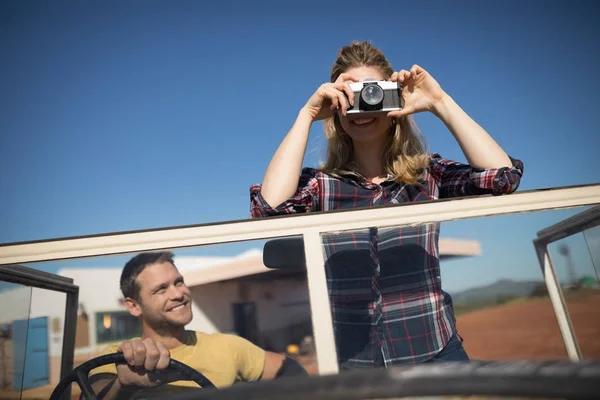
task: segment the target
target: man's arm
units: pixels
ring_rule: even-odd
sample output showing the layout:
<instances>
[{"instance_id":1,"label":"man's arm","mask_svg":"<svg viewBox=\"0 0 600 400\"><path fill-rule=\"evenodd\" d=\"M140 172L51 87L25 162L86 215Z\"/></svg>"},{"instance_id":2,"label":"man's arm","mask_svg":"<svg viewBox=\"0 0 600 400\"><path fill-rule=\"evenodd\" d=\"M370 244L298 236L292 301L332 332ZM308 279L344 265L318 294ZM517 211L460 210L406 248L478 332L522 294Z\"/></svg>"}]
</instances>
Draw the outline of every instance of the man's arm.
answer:
<instances>
[{"instance_id":1,"label":"man's arm","mask_svg":"<svg viewBox=\"0 0 600 400\"><path fill-rule=\"evenodd\" d=\"M266 352L265 360L265 364L261 378L261 380L269 380L283 377L300 376L307 376L308 374L306 370L295 360L286 356L270 352Z\"/></svg>"},{"instance_id":2,"label":"man's arm","mask_svg":"<svg viewBox=\"0 0 600 400\"><path fill-rule=\"evenodd\" d=\"M110 348L104 351L103 354L122 351L127 363L115 366L111 365L102 366L93 370L97 372L88 377L92 388L98 399L105 400L114 400L129 399L138 390L167 383L169 379L167 375L159 377L156 373L168 367L170 359L170 352L162 342L156 342L151 339L142 340L138 338L123 343L115 349Z\"/></svg>"},{"instance_id":3,"label":"man's arm","mask_svg":"<svg viewBox=\"0 0 600 400\"><path fill-rule=\"evenodd\" d=\"M283 355L277 353L266 351L244 338L234 335L227 335L228 339L228 348L233 351L239 378L243 381L249 382L260 380L270 380L286 376L297 376L308 375L305 369L294 360Z\"/></svg>"},{"instance_id":4,"label":"man's arm","mask_svg":"<svg viewBox=\"0 0 600 400\"><path fill-rule=\"evenodd\" d=\"M282 366L286 357L280 354L268 351L265 351L265 359L262 373L259 380L267 380L274 379Z\"/></svg>"}]
</instances>

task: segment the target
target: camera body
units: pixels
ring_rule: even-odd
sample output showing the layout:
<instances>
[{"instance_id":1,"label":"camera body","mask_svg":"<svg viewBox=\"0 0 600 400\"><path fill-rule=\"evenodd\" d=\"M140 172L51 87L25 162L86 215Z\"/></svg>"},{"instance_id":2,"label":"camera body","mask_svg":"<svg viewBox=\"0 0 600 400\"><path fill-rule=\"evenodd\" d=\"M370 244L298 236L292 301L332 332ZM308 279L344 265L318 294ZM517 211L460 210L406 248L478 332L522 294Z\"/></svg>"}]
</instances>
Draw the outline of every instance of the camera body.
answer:
<instances>
[{"instance_id":1,"label":"camera body","mask_svg":"<svg viewBox=\"0 0 600 400\"><path fill-rule=\"evenodd\" d=\"M402 87L397 82L383 81L379 81L372 79L368 79L358 82L350 82L349 85L355 96L354 105L348 104L347 115L388 113L388 112L402 109L401 96Z\"/></svg>"}]
</instances>

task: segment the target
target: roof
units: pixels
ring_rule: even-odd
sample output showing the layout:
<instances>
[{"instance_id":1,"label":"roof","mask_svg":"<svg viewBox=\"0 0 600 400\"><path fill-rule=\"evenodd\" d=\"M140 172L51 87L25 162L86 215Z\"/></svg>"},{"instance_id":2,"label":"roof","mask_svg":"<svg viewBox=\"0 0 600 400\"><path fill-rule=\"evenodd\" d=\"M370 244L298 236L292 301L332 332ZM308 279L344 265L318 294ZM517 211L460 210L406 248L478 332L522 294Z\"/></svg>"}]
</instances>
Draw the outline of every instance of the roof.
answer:
<instances>
[{"instance_id":1,"label":"roof","mask_svg":"<svg viewBox=\"0 0 600 400\"><path fill-rule=\"evenodd\" d=\"M266 273L274 270L268 268L264 265L261 250L251 250L226 262L215 266L203 268L202 270L191 270L186 273L182 272L185 278L186 284L190 287L248 276ZM440 239L439 244L439 248L440 260L458 257L471 257L481 255L481 249L479 241L456 239ZM177 261L179 266L179 258Z\"/></svg>"},{"instance_id":2,"label":"roof","mask_svg":"<svg viewBox=\"0 0 600 400\"><path fill-rule=\"evenodd\" d=\"M472 240L454 239L446 238L439 240L439 253L441 259L445 259L457 257L472 257L481 255L481 247L479 241Z\"/></svg>"},{"instance_id":3,"label":"roof","mask_svg":"<svg viewBox=\"0 0 600 400\"><path fill-rule=\"evenodd\" d=\"M242 271L247 271L247 275L255 274L254 269L245 267L247 264L254 265L258 263L262 266L262 250L258 249L252 249L235 256L224 256L218 257L208 256L176 256L174 260L179 271L183 274L187 281L187 277L199 274L218 277L222 275L228 280L226 271L232 268L241 268L237 265L241 265ZM62 276L66 276L74 279L74 283L80 286L91 284L93 285L99 282L113 282L117 285L122 270L122 266L108 266L104 267L98 267L62 268L56 273Z\"/></svg>"},{"instance_id":4,"label":"roof","mask_svg":"<svg viewBox=\"0 0 600 400\"><path fill-rule=\"evenodd\" d=\"M176 265L185 278L187 285L191 287L205 284L261 274L274 271L264 266L262 249L252 249L233 257L179 256L175 258ZM73 278L76 284L82 285L83 281L106 282L117 280L121 272L121 267L112 267L108 268L66 268L59 270L58 274ZM472 257L482 254L479 241L445 238L439 240L439 252L441 260L459 257Z\"/></svg>"}]
</instances>

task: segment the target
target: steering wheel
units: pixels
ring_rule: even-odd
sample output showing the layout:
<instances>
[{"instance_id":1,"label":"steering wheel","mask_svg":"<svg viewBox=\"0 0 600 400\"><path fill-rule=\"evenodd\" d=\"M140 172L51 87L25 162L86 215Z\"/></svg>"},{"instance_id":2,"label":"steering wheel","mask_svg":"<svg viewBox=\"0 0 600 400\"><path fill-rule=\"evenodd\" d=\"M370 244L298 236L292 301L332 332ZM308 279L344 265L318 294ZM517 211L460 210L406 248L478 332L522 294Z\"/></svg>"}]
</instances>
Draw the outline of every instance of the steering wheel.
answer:
<instances>
[{"instance_id":1,"label":"steering wheel","mask_svg":"<svg viewBox=\"0 0 600 400\"><path fill-rule=\"evenodd\" d=\"M126 361L123 353L118 352L105 355L94 358L80 365L74 369L59 382L50 396L49 400L59 400L65 391L72 382L76 382L81 389L84 399L89 400L98 400L90 384L88 375L91 370L104 365L116 363L125 363ZM174 372L183 377L196 383L203 388L211 388L216 389L215 385L201 373L185 364L170 358L169 366L164 370L169 370Z\"/></svg>"}]
</instances>

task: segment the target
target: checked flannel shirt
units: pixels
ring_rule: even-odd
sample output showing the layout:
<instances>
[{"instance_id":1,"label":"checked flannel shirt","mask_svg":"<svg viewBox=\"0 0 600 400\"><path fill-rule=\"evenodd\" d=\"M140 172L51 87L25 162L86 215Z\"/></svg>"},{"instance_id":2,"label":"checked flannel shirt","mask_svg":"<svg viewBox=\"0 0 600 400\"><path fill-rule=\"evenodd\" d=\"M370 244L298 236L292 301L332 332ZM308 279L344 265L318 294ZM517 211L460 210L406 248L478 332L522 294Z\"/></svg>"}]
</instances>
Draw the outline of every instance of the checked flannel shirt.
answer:
<instances>
[{"instance_id":1,"label":"checked flannel shirt","mask_svg":"<svg viewBox=\"0 0 600 400\"><path fill-rule=\"evenodd\" d=\"M322 235L329 295L339 364L341 369L384 367L400 364L416 364L434 358L457 332L451 296L442 290L438 249L439 223L429 223L421 225L384 228L373 228L348 232L329 233ZM286 214L344 209L484 194L505 194L514 192L518 188L523 172L523 162L511 158L512 168L480 169L442 158L437 152L429 155L430 164L425 171L421 187L395 183L390 177L380 184L373 184L360 175L337 178L312 168L303 168L296 194L278 206L272 207L262 197L259 184L250 187L251 216L255 218Z\"/></svg>"}]
</instances>

